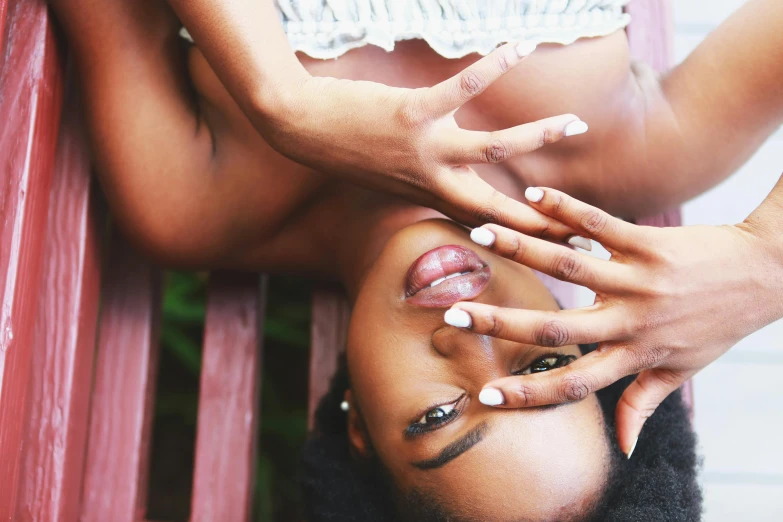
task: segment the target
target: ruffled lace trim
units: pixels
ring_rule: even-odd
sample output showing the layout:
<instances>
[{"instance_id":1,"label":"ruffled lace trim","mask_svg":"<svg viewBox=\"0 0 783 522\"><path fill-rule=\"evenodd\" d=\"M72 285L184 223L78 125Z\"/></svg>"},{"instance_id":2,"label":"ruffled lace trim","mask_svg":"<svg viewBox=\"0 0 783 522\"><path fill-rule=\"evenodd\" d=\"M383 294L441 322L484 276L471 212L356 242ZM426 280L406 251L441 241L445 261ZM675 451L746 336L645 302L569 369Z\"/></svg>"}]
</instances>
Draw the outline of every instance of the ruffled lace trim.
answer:
<instances>
[{"instance_id":1,"label":"ruffled lace trim","mask_svg":"<svg viewBox=\"0 0 783 522\"><path fill-rule=\"evenodd\" d=\"M367 0L276 0L282 23L292 48L318 59L334 59L352 49L372 44L392 52L396 41L422 38L441 56L451 59L474 53L486 55L501 43L512 41L525 41L538 44L549 43L568 45L581 38L605 36L627 26L631 19L622 9L628 0L598 2L594 0ZM180 35L192 41L184 27Z\"/></svg>"}]
</instances>

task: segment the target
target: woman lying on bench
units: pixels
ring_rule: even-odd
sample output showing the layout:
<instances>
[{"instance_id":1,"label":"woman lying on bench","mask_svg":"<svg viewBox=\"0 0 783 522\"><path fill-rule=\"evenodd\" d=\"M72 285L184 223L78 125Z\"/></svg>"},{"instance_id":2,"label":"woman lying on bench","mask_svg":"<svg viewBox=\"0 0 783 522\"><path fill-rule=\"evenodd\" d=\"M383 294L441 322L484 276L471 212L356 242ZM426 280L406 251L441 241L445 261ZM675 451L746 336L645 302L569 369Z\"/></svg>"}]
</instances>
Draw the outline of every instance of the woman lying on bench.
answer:
<instances>
[{"instance_id":1,"label":"woman lying on bench","mask_svg":"<svg viewBox=\"0 0 783 522\"><path fill-rule=\"evenodd\" d=\"M444 323L444 311L462 299L513 309L557 310L556 301L530 269L473 245L466 230L411 198L471 224L496 220L535 236L589 247L571 226L521 203L528 185L553 185L618 214L653 213L678 203L724 178L774 129L780 115L767 110L749 113L732 99L718 106L687 79L695 72L713 72L708 52L662 83L643 68L631 67L620 2L593 2L581 30L558 36L559 25L537 27L535 42L506 45L481 60L471 51L487 52L486 41L447 60L421 40L397 42L393 53L360 42L337 60L319 61L300 54L294 65L271 0L258 0L254 15L224 26L226 11L247 2L174 1L197 46L178 37L182 24L163 1L51 0L78 65L97 171L117 222L137 245L163 264L296 274L342 281L354 304L345 368L324 401L307 455L311 520L492 520L695 520L700 514L700 496L695 479L694 439L677 394L654 414L632 460L626 461L611 435L613 410L623 383L567 406L521 410L493 408L478 400L483 387L495 378L552 372L576 362L586 349L572 344L553 349L497 339ZM242 81L248 56L270 66L260 85ZM214 49L244 36L257 45L218 56ZM576 41L568 46L543 45L528 59L534 43ZM408 199L367 191L345 180L404 196ZM216 73L237 79L227 91ZM563 277L553 266L539 268Z\"/></svg>"}]
</instances>

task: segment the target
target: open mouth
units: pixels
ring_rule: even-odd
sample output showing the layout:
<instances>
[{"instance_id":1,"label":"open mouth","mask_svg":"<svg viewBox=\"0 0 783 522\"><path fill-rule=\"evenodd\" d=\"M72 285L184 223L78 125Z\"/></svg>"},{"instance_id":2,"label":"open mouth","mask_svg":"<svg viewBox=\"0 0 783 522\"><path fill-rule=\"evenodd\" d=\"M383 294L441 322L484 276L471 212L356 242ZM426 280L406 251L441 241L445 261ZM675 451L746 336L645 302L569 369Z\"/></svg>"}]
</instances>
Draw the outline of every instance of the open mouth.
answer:
<instances>
[{"instance_id":1,"label":"open mouth","mask_svg":"<svg viewBox=\"0 0 783 522\"><path fill-rule=\"evenodd\" d=\"M422 255L411 265L406 278L406 290L405 295L407 302L420 306L441 308L450 306L461 300L468 300L477 297L488 284L491 274L489 266L473 251L459 245L447 245L432 250Z\"/></svg>"}]
</instances>

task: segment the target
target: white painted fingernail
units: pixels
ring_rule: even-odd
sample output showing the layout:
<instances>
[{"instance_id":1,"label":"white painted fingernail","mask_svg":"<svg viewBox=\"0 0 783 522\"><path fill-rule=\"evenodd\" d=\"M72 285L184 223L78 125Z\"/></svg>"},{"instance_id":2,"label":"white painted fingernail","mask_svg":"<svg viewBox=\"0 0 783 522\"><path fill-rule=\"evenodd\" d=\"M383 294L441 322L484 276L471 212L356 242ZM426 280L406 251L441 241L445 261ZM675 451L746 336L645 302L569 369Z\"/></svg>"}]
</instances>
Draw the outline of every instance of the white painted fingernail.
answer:
<instances>
[{"instance_id":1,"label":"white painted fingernail","mask_svg":"<svg viewBox=\"0 0 783 522\"><path fill-rule=\"evenodd\" d=\"M495 241L496 237L494 233L489 230L485 228L475 228L471 231L470 236L471 240L479 245L487 247L491 246Z\"/></svg>"},{"instance_id":2,"label":"white painted fingernail","mask_svg":"<svg viewBox=\"0 0 783 522\"><path fill-rule=\"evenodd\" d=\"M463 328L467 328L471 327L472 323L472 319L470 315L463 310L457 309L450 309L445 312L444 317L444 321L448 324L452 326Z\"/></svg>"},{"instance_id":3,"label":"white painted fingernail","mask_svg":"<svg viewBox=\"0 0 783 522\"><path fill-rule=\"evenodd\" d=\"M522 58L527 56L531 54L536 49L537 45L535 42L524 41L519 43L516 47L516 51L519 57Z\"/></svg>"},{"instance_id":4,"label":"white painted fingernail","mask_svg":"<svg viewBox=\"0 0 783 522\"><path fill-rule=\"evenodd\" d=\"M588 125L584 121L578 120L568 124L564 130L564 136L566 137L573 136L586 133L588 129Z\"/></svg>"},{"instance_id":5,"label":"white painted fingernail","mask_svg":"<svg viewBox=\"0 0 783 522\"><path fill-rule=\"evenodd\" d=\"M483 404L489 406L496 406L504 404L504 399L503 395L501 391L495 388L485 388L480 392L479 397L479 401Z\"/></svg>"},{"instance_id":6,"label":"white painted fingernail","mask_svg":"<svg viewBox=\"0 0 783 522\"><path fill-rule=\"evenodd\" d=\"M530 201L535 203L539 202L543 199L544 195L544 191L538 188L534 187L528 187L525 192L525 197Z\"/></svg>"},{"instance_id":7,"label":"white painted fingernail","mask_svg":"<svg viewBox=\"0 0 783 522\"><path fill-rule=\"evenodd\" d=\"M629 461L635 449L638 442L639 437L637 436L630 450L627 455L627 458Z\"/></svg>"},{"instance_id":8,"label":"white painted fingernail","mask_svg":"<svg viewBox=\"0 0 783 522\"><path fill-rule=\"evenodd\" d=\"M575 247L577 247L587 251L592 251L592 243L589 239L579 236L574 236L567 240L569 244Z\"/></svg>"}]
</instances>

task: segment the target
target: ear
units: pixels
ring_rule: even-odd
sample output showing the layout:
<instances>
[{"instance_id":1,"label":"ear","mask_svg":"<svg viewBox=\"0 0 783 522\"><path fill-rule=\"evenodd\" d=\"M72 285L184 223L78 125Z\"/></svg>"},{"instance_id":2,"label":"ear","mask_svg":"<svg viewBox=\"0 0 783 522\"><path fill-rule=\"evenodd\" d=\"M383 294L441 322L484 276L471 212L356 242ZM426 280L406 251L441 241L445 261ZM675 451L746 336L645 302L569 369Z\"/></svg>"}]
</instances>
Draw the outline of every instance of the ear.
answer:
<instances>
[{"instance_id":1,"label":"ear","mask_svg":"<svg viewBox=\"0 0 783 522\"><path fill-rule=\"evenodd\" d=\"M369 457L370 453L370 448L369 439L363 418L353 398L351 389L345 391L344 395L344 399L350 406L347 415L347 430L349 442L353 453L358 457L363 459Z\"/></svg>"}]
</instances>

